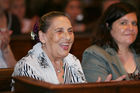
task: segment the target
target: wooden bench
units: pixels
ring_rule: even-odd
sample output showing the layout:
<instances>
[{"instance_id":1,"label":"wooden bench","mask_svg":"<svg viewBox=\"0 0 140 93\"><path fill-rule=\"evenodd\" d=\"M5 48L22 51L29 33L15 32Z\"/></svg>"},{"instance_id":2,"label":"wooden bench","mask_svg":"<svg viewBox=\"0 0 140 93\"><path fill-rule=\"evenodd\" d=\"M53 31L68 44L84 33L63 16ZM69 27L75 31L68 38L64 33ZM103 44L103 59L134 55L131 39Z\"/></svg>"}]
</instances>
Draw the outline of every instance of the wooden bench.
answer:
<instances>
[{"instance_id":1,"label":"wooden bench","mask_svg":"<svg viewBox=\"0 0 140 93\"><path fill-rule=\"evenodd\" d=\"M44 82L30 78L24 77L13 77L13 78L15 81L15 93L140 93L140 81L127 81L111 82L107 82L93 83L89 83L73 84L59 84L57 85Z\"/></svg>"},{"instance_id":2,"label":"wooden bench","mask_svg":"<svg viewBox=\"0 0 140 93\"><path fill-rule=\"evenodd\" d=\"M1 68L0 71L0 91L10 91L11 89L11 85L10 87L11 83L11 76L13 72L13 68Z\"/></svg>"},{"instance_id":3,"label":"wooden bench","mask_svg":"<svg viewBox=\"0 0 140 93\"><path fill-rule=\"evenodd\" d=\"M21 59L22 57L26 56L28 52L32 47L35 43L31 38L30 35L16 35L18 36L13 36L10 43L11 48L15 57L17 61Z\"/></svg>"},{"instance_id":4,"label":"wooden bench","mask_svg":"<svg viewBox=\"0 0 140 93\"><path fill-rule=\"evenodd\" d=\"M82 55L85 49L89 47L91 44L91 36L88 34L79 34L81 35L77 34L79 35L75 35L75 39L72 47L70 53L74 54L81 62L82 59Z\"/></svg>"}]
</instances>

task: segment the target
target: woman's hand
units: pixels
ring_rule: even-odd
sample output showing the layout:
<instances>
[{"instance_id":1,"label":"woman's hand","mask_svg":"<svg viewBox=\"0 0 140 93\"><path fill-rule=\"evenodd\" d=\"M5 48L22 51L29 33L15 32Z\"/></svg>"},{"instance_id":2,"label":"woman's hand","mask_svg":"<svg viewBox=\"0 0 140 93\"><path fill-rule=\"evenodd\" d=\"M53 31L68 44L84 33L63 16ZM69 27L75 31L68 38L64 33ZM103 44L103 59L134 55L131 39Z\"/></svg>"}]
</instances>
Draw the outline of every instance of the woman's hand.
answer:
<instances>
[{"instance_id":1,"label":"woman's hand","mask_svg":"<svg viewBox=\"0 0 140 93\"><path fill-rule=\"evenodd\" d=\"M7 49L8 46L10 41L10 36L12 33L12 31L6 31L4 32L0 31L0 48L2 51L2 52L6 49Z\"/></svg>"},{"instance_id":2,"label":"woman's hand","mask_svg":"<svg viewBox=\"0 0 140 93\"><path fill-rule=\"evenodd\" d=\"M119 77L115 80L112 80L112 74L109 74L106 79L105 82L106 82L119 81L121 81L126 78L126 75L123 75ZM101 77L98 77L97 81L95 82L101 82Z\"/></svg>"},{"instance_id":3,"label":"woman's hand","mask_svg":"<svg viewBox=\"0 0 140 93\"><path fill-rule=\"evenodd\" d=\"M10 40L10 37L12 33L12 31L8 31L8 30L4 32L0 31L0 48L2 52L3 57L9 69L10 68L11 68L15 66L16 62L15 58L12 52L9 44Z\"/></svg>"}]
</instances>

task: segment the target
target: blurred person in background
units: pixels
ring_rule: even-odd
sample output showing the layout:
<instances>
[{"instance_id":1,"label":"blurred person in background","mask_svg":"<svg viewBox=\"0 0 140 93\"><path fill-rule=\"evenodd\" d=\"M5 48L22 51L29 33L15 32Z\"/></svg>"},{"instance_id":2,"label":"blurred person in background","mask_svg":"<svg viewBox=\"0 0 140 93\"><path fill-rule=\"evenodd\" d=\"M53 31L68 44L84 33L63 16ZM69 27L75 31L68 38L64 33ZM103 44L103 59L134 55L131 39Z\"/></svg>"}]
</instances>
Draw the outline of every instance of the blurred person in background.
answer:
<instances>
[{"instance_id":1,"label":"blurred person in background","mask_svg":"<svg viewBox=\"0 0 140 93\"><path fill-rule=\"evenodd\" d=\"M26 9L26 5L25 0L11 0L10 10L11 12L12 13L17 16L20 21L21 27L21 32L22 34L26 34L31 32L34 24L38 18L36 17L30 18L32 19L26 18L25 19Z\"/></svg>"},{"instance_id":2,"label":"blurred person in background","mask_svg":"<svg viewBox=\"0 0 140 93\"><path fill-rule=\"evenodd\" d=\"M100 19L104 13L105 10L111 5L115 3L117 3L121 1L122 0L102 0L98 1L93 1L93 3L90 9L88 10L89 12L88 11L89 16L89 18L87 14L86 19L88 19L89 25L87 22L87 27L88 31L92 32L94 35L94 33L98 28L97 29Z\"/></svg>"},{"instance_id":3,"label":"blurred person in background","mask_svg":"<svg viewBox=\"0 0 140 93\"><path fill-rule=\"evenodd\" d=\"M82 9L83 6L81 1L79 0L66 0L64 6L64 11L70 19L73 26L74 33L75 32L84 32L86 29L86 27L83 21L84 21L83 8Z\"/></svg>"},{"instance_id":4,"label":"blurred person in background","mask_svg":"<svg viewBox=\"0 0 140 93\"><path fill-rule=\"evenodd\" d=\"M17 17L11 13L9 11L9 0L0 0L0 29L1 31L4 30L2 31L11 30L13 31L13 34L11 35L15 35L20 34L20 23Z\"/></svg>"},{"instance_id":5,"label":"blurred person in background","mask_svg":"<svg viewBox=\"0 0 140 93\"><path fill-rule=\"evenodd\" d=\"M12 31L7 31L9 30L3 31L5 30L0 30L0 68L10 68L14 67L14 66L16 63L16 61L14 56L12 52L9 44L10 40L10 36L12 33Z\"/></svg>"},{"instance_id":6,"label":"blurred person in background","mask_svg":"<svg viewBox=\"0 0 140 93\"><path fill-rule=\"evenodd\" d=\"M111 5L115 3L118 3L122 0L103 0L102 3L102 12L103 14L105 10Z\"/></svg>"},{"instance_id":7,"label":"blurred person in background","mask_svg":"<svg viewBox=\"0 0 140 93\"><path fill-rule=\"evenodd\" d=\"M3 4L3 8L7 11L9 10L10 0L1 0L2 4Z\"/></svg>"},{"instance_id":8,"label":"blurred person in background","mask_svg":"<svg viewBox=\"0 0 140 93\"><path fill-rule=\"evenodd\" d=\"M10 13L5 10L7 10L9 5L8 4L8 0L0 0L0 68L3 68L14 67L14 66L16 62L16 61L12 52L9 44L10 40L10 35L11 37L12 33L16 33L17 35L18 31L19 28L17 28L15 23L17 22L18 23L16 20L16 16L15 16ZM15 32L16 30L17 32L17 33Z\"/></svg>"}]
</instances>

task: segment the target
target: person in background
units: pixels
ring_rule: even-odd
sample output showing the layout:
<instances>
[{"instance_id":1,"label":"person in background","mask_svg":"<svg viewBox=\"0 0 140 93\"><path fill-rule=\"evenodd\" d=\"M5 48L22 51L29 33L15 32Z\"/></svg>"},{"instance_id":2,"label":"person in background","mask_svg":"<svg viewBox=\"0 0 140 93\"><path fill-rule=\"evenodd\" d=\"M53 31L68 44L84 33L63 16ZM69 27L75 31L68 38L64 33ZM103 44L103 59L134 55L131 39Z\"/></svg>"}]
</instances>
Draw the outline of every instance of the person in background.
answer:
<instances>
[{"instance_id":1,"label":"person in background","mask_svg":"<svg viewBox=\"0 0 140 93\"><path fill-rule=\"evenodd\" d=\"M36 17L30 18L32 19L26 18L25 17L26 11L26 7L25 0L11 0L10 7L10 12L17 16L20 21L21 27L21 34L27 34L31 32L33 28L34 23L35 23L38 18Z\"/></svg>"},{"instance_id":2,"label":"person in background","mask_svg":"<svg viewBox=\"0 0 140 93\"><path fill-rule=\"evenodd\" d=\"M73 26L74 33L75 32L84 32L86 30L86 26L83 21L84 21L84 17L83 13L82 4L80 0L66 0L64 6L64 11L67 15L67 17L68 15L70 19Z\"/></svg>"},{"instance_id":3,"label":"person in background","mask_svg":"<svg viewBox=\"0 0 140 93\"><path fill-rule=\"evenodd\" d=\"M136 80L140 79L140 60L139 51L136 51L139 47L136 46L137 44L139 26L140 24L139 23L138 14L135 8L131 5L127 3L119 2L121 3L116 3L111 5L105 12L100 21L98 29L94 34L93 37L93 45L86 49L83 54L82 65L83 69L87 82L94 82L98 80L100 81L104 81L117 80L117 81L125 79L126 80ZM106 80L105 80L107 76L111 79Z\"/></svg>"},{"instance_id":4,"label":"person in background","mask_svg":"<svg viewBox=\"0 0 140 93\"><path fill-rule=\"evenodd\" d=\"M0 68L13 68L16 63L15 57L14 56L12 52L9 44L10 40L10 36L12 33L12 31L7 31L9 30L4 31L0 30Z\"/></svg>"},{"instance_id":5,"label":"person in background","mask_svg":"<svg viewBox=\"0 0 140 93\"><path fill-rule=\"evenodd\" d=\"M102 15L110 5L117 3L118 3L122 0L103 0L102 5Z\"/></svg>"},{"instance_id":6,"label":"person in background","mask_svg":"<svg viewBox=\"0 0 140 93\"><path fill-rule=\"evenodd\" d=\"M73 55L69 53L70 50L74 40L74 35L72 26L70 21L68 17L63 13L57 11L53 11L43 15L40 20L38 24L35 24L34 29L32 35L35 40L39 42L38 43L34 45L32 49L30 51L29 49L28 55L24 57L20 60L17 63L14 69L12 76L25 76L33 78L39 80L55 84L62 84L81 83L86 82L81 66L80 61Z\"/></svg>"},{"instance_id":7,"label":"person in background","mask_svg":"<svg viewBox=\"0 0 140 93\"><path fill-rule=\"evenodd\" d=\"M9 0L0 0L0 29L1 31L12 30L13 31L12 35L15 35L20 34L20 23L17 17L9 12Z\"/></svg>"},{"instance_id":8,"label":"person in background","mask_svg":"<svg viewBox=\"0 0 140 93\"><path fill-rule=\"evenodd\" d=\"M85 13L85 17L86 21L85 19L86 27L87 31L94 34L94 33L97 29L100 19L104 13L105 10L111 5L115 3L117 3L121 1L122 0L96 0L98 1L94 0L93 0L90 6L86 7L84 11L87 11ZM94 12L91 12L92 11Z\"/></svg>"},{"instance_id":9,"label":"person in background","mask_svg":"<svg viewBox=\"0 0 140 93\"><path fill-rule=\"evenodd\" d=\"M18 22L12 19L16 19L16 17L5 11L8 7L7 3L6 5L6 0L0 0L0 68L9 68L14 67L14 66L16 63L16 61L12 52L9 44L11 35L12 33L16 33L17 30L18 32L18 28L17 26L16 28L14 23Z\"/></svg>"},{"instance_id":10,"label":"person in background","mask_svg":"<svg viewBox=\"0 0 140 93\"><path fill-rule=\"evenodd\" d=\"M1 0L3 8L7 11L8 11L10 7L9 8L10 2L10 0Z\"/></svg>"}]
</instances>

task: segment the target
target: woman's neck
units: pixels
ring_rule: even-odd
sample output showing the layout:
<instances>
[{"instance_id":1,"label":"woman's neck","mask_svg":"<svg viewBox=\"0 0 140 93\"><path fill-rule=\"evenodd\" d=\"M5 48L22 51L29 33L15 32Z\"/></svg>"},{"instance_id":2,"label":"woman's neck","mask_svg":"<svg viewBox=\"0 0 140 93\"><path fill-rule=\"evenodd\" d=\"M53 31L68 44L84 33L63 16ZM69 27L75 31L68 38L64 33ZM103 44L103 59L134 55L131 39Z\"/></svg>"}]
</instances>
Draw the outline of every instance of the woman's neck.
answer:
<instances>
[{"instance_id":1,"label":"woman's neck","mask_svg":"<svg viewBox=\"0 0 140 93\"><path fill-rule=\"evenodd\" d=\"M43 46L42 47L43 49L49 58L54 68L58 79L60 83L64 83L64 77L63 79L64 74L63 63L63 58L61 57L62 58L54 56L50 50L51 49L47 49L47 47Z\"/></svg>"},{"instance_id":2,"label":"woman's neck","mask_svg":"<svg viewBox=\"0 0 140 93\"><path fill-rule=\"evenodd\" d=\"M63 60L61 57L57 57L48 49L44 46L42 46L42 48L45 52L51 61L52 62L58 62L59 60L59 62Z\"/></svg>"},{"instance_id":3,"label":"woman's neck","mask_svg":"<svg viewBox=\"0 0 140 93\"><path fill-rule=\"evenodd\" d=\"M135 71L136 67L136 66L133 54L129 47L122 47L120 48L119 46L118 56L120 60L123 65L123 66L127 73L133 73Z\"/></svg>"},{"instance_id":4,"label":"woman's neck","mask_svg":"<svg viewBox=\"0 0 140 93\"><path fill-rule=\"evenodd\" d=\"M118 54L121 55L125 55L129 53L131 53L131 51L129 47L130 46L119 46Z\"/></svg>"}]
</instances>

